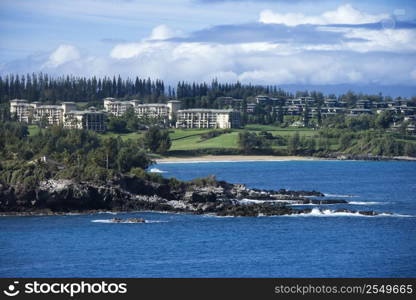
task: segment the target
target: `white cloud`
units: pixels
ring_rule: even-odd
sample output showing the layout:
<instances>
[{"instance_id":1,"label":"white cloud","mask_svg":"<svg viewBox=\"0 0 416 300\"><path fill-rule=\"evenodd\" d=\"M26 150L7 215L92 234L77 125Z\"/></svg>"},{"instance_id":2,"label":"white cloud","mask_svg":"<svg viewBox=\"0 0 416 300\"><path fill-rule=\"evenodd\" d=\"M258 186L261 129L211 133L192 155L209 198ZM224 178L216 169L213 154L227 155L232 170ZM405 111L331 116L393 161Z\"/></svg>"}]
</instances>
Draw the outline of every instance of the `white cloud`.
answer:
<instances>
[{"instance_id":1,"label":"white cloud","mask_svg":"<svg viewBox=\"0 0 416 300\"><path fill-rule=\"evenodd\" d=\"M21 64L21 71L16 70L23 73L42 70L52 74L71 74L87 76L110 76L119 74L124 77L133 76L160 78L171 84L181 80L190 81L209 81L215 77L221 81L232 82L239 81L244 83L267 84L365 84L374 83L390 85L395 84L415 84L416 72L413 65L409 63L413 58L413 53L359 52L344 49L352 45L337 46L340 49L319 49L318 46L305 45L266 43L242 43L231 44L154 41L147 40L140 42L115 45L109 56L82 56L74 46L61 46L45 59ZM1 72L8 72L9 65L1 68Z\"/></svg>"},{"instance_id":2,"label":"white cloud","mask_svg":"<svg viewBox=\"0 0 416 300\"><path fill-rule=\"evenodd\" d=\"M71 61L76 60L80 58L80 53L77 48L71 45L66 44L62 44L54 51L53 51L49 57L48 61L44 64L44 67L49 68L55 68L61 65Z\"/></svg>"},{"instance_id":3,"label":"white cloud","mask_svg":"<svg viewBox=\"0 0 416 300\"><path fill-rule=\"evenodd\" d=\"M152 30L150 38L152 40L164 40L175 37L181 36L181 31L173 29L164 24L157 26Z\"/></svg>"},{"instance_id":4,"label":"white cloud","mask_svg":"<svg viewBox=\"0 0 416 300\"><path fill-rule=\"evenodd\" d=\"M328 11L316 16L307 16L301 13L280 13L269 10L264 10L260 13L259 22L269 24L283 24L289 26L295 26L303 24L325 25L330 24L361 24L378 22L389 17L387 14L372 15L360 11L354 8L349 4L340 5L335 11Z\"/></svg>"},{"instance_id":5,"label":"white cloud","mask_svg":"<svg viewBox=\"0 0 416 300\"><path fill-rule=\"evenodd\" d=\"M116 45L111 51L110 54L111 57L117 59L126 59L134 57L139 56L143 57L151 55L155 51L160 52L167 44L162 42L152 43L154 42L149 42L143 41L145 42L131 43L125 43Z\"/></svg>"},{"instance_id":6,"label":"white cloud","mask_svg":"<svg viewBox=\"0 0 416 300\"><path fill-rule=\"evenodd\" d=\"M385 84L404 84L413 82L411 73L414 68L408 64L409 54L389 54L380 52L377 56L370 52L344 51L349 46L340 46L336 49L307 49L310 45L300 45L265 43L251 43L227 44L160 41L156 42L144 41L138 43L117 45L111 52L111 66L113 71L128 76L137 75L145 77L164 78L167 82L174 83L180 80L193 81L208 81L214 78L228 82L238 80L244 83L273 84L354 84L376 83Z\"/></svg>"},{"instance_id":7,"label":"white cloud","mask_svg":"<svg viewBox=\"0 0 416 300\"><path fill-rule=\"evenodd\" d=\"M318 29L325 31L331 31L342 32L346 38L355 39L362 39L359 41L354 41L354 40L338 44L331 44L327 50L341 50L361 52L379 51L398 52L412 52L416 51L416 29L388 29L378 30L362 28L331 27L321 27ZM308 48L312 49L313 45ZM318 49L321 45L317 45Z\"/></svg>"}]
</instances>

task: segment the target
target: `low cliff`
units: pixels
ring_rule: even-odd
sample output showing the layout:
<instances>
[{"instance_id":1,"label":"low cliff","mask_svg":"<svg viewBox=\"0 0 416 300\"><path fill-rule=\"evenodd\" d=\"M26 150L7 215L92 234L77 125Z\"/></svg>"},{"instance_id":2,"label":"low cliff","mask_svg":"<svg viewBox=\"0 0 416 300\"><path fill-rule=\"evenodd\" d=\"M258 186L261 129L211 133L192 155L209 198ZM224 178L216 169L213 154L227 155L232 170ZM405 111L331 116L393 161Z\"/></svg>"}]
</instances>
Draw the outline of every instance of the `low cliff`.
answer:
<instances>
[{"instance_id":1,"label":"low cliff","mask_svg":"<svg viewBox=\"0 0 416 300\"><path fill-rule=\"evenodd\" d=\"M349 203L341 199L325 199L322 193L314 191L261 190L248 188L240 184L232 184L222 181L212 180L208 183L198 184L191 182L177 182L179 184L159 183L131 176L123 176L101 184L89 182L76 182L72 180L49 180L41 182L38 186L30 188L0 184L0 213L5 214L36 214L40 213L51 214L74 212L114 211L141 211L139 210L177 212L201 214L211 213L221 216L262 216L296 214L311 212L310 208L295 208L291 205L315 204L324 205ZM371 212L356 212L368 215L378 214ZM320 197L312 200L310 196Z\"/></svg>"}]
</instances>

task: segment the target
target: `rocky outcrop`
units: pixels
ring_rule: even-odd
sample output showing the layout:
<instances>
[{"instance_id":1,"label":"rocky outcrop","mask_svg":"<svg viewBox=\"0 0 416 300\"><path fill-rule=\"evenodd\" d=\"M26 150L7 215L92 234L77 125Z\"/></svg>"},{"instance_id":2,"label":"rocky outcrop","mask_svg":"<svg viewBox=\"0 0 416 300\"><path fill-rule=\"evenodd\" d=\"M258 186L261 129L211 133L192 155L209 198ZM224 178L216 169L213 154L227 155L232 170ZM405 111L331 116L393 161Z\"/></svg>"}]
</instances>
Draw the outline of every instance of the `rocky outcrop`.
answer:
<instances>
[{"instance_id":1,"label":"rocky outcrop","mask_svg":"<svg viewBox=\"0 0 416 300\"><path fill-rule=\"evenodd\" d=\"M50 180L42 182L37 186L30 189L0 184L0 213L7 214L33 214L38 212L47 214L77 212L114 211L136 211L141 210L178 212L200 214L213 214L221 216L263 216L297 214L311 212L309 208L295 208L291 205L315 204L319 205L344 204L349 203L342 199L325 199L322 193L315 191L262 190L256 189L250 189L240 184L232 184L222 181L216 181L203 186L188 182L179 185L171 186L167 183L161 183L149 181L132 176L124 176L102 184L98 184L90 182L76 182L72 180ZM372 211L359 213L367 215L373 215L378 214ZM311 200L311 196L320 198Z\"/></svg>"}]
</instances>

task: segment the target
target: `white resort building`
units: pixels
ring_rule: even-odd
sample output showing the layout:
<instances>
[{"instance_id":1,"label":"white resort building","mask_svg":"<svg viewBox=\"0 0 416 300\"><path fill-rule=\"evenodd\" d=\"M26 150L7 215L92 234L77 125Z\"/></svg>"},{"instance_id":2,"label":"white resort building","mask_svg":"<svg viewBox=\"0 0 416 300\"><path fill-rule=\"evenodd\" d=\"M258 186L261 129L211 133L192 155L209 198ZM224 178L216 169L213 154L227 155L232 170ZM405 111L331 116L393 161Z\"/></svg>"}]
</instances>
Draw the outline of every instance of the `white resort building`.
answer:
<instances>
[{"instance_id":1,"label":"white resort building","mask_svg":"<svg viewBox=\"0 0 416 300\"><path fill-rule=\"evenodd\" d=\"M46 122L50 125L62 125L66 128L70 128L87 129L97 131L105 131L105 113L101 111L96 111L94 107L84 111L78 111L74 102L64 102L60 105L43 105L39 102L34 102L30 103L26 100L20 99L15 99L10 101L10 110L11 116L16 118L20 122L24 122L29 124L38 123L44 120Z\"/></svg>"},{"instance_id":2,"label":"white resort building","mask_svg":"<svg viewBox=\"0 0 416 300\"><path fill-rule=\"evenodd\" d=\"M230 109L196 109L177 110L177 117L176 128L219 128L223 129L232 128L236 128L240 127L240 115L237 111Z\"/></svg>"},{"instance_id":3,"label":"white resort building","mask_svg":"<svg viewBox=\"0 0 416 300\"><path fill-rule=\"evenodd\" d=\"M102 111L96 111L95 107L90 107L88 110L80 111L75 110L67 112L64 118L64 127L71 129L84 129L91 130L99 132L106 132L106 127L105 122L106 116Z\"/></svg>"},{"instance_id":4,"label":"white resort building","mask_svg":"<svg viewBox=\"0 0 416 300\"><path fill-rule=\"evenodd\" d=\"M107 112L112 114L117 117L121 116L130 108L132 108L138 117L142 117L159 118L167 120L172 120L175 114L180 108L181 101L173 100L167 102L167 104L153 103L143 104L140 100L121 101L114 98L104 98L104 107Z\"/></svg>"}]
</instances>

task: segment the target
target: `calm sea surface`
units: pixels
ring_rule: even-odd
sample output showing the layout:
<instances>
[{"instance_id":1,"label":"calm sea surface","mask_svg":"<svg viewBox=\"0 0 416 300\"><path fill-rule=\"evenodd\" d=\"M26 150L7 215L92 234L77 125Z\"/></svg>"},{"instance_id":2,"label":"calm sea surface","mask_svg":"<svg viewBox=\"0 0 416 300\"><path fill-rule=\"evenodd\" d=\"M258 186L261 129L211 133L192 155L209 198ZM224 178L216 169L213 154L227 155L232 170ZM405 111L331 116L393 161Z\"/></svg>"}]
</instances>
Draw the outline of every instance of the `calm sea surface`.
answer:
<instances>
[{"instance_id":1,"label":"calm sea surface","mask_svg":"<svg viewBox=\"0 0 416 300\"><path fill-rule=\"evenodd\" d=\"M243 183L252 188L317 190L327 194L329 198L344 197L352 204L320 207L326 211L319 211L317 205L310 215L276 217L234 218L142 212L117 214L118 217L141 217L153 222L142 224L121 224L105 223L115 215L102 214L38 217L0 217L0 277L276 277L393 277L416 276L416 163L412 162L303 161L283 162L235 162L160 164L153 167L153 171L164 171L163 176L189 179L214 174L217 178L236 183ZM393 212L392 216L367 217L350 214L336 214L332 210L341 207L357 210L375 210L381 212Z\"/></svg>"}]
</instances>

